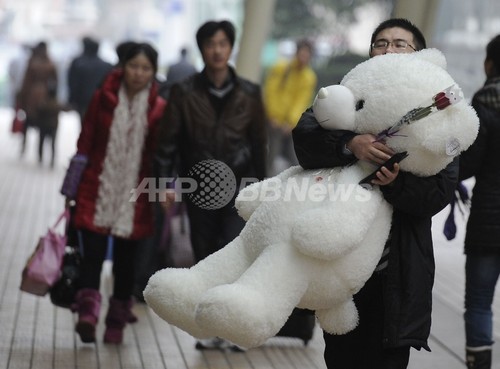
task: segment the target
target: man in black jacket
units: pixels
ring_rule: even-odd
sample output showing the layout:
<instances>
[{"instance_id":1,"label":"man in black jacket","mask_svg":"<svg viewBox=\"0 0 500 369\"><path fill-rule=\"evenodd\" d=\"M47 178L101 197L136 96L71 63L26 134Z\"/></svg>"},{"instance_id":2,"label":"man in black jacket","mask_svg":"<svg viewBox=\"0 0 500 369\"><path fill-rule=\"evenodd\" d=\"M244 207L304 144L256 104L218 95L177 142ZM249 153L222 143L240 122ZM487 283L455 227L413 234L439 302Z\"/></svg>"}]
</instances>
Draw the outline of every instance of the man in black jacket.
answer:
<instances>
[{"instance_id":1,"label":"man in black jacket","mask_svg":"<svg viewBox=\"0 0 500 369\"><path fill-rule=\"evenodd\" d=\"M104 78L112 70L112 64L103 60L98 56L99 42L89 37L84 37L82 40L83 50L81 54L73 59L68 70L68 92L69 94L68 103L78 112L80 119L81 124L92 97L97 88L99 87Z\"/></svg>"},{"instance_id":2,"label":"man in black jacket","mask_svg":"<svg viewBox=\"0 0 500 369\"><path fill-rule=\"evenodd\" d=\"M324 332L326 366L331 369L407 369L411 347L429 350L427 340L430 332L431 318L432 289L434 277L434 262L431 229L431 218L448 204L453 195L458 175L458 159L434 176L423 178L400 170L396 163L392 171L383 167L371 183L379 186L385 199L394 207L391 232L380 261L372 276L354 298L359 314L359 324L354 330L344 335L331 335ZM292 133L297 157L301 166L307 169L342 166L361 160L382 164L395 153L382 142L377 142L373 135L340 130L328 131L320 127L309 109L303 115ZM370 50L370 57L390 53L409 53L426 48L424 36L412 23L405 19L389 19L378 26L372 34Z\"/></svg>"},{"instance_id":3,"label":"man in black jacket","mask_svg":"<svg viewBox=\"0 0 500 369\"><path fill-rule=\"evenodd\" d=\"M480 119L480 129L477 139L470 148L461 155L459 179L463 180L474 176L475 180L470 215L468 220L465 241L466 264L465 306L466 362L469 369L491 369L493 337L493 319L492 306L496 285L500 272L500 165L498 160L500 133L500 35L496 35L487 45L484 69L487 78L483 87L476 92L471 102Z\"/></svg>"},{"instance_id":4,"label":"man in black jacket","mask_svg":"<svg viewBox=\"0 0 500 369\"><path fill-rule=\"evenodd\" d=\"M178 171L177 187L187 178L197 181L197 186L188 183L188 189L197 187L199 191L187 194L187 207L190 224L190 236L196 263L223 247L239 235L244 225L234 206L234 200L241 185L252 179L262 180L265 176L266 136L266 122L260 87L238 76L228 64L235 38L235 27L228 21L208 21L199 28L196 35L197 43L206 67L200 72L179 83L173 85L165 113L160 128L156 161L157 175L161 178L171 177ZM172 192L162 193L160 200L165 209L169 209L176 197ZM211 342L199 341L196 348L206 348L223 343L218 339Z\"/></svg>"}]
</instances>

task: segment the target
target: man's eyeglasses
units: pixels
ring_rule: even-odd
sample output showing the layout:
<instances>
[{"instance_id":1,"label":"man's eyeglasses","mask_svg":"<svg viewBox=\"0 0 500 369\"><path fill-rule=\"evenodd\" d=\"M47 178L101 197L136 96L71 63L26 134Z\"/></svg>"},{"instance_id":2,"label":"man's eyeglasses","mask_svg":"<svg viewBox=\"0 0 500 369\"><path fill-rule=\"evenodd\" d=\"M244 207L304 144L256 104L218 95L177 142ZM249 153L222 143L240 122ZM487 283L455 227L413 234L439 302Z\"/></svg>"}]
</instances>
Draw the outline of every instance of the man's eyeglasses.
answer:
<instances>
[{"instance_id":1,"label":"man's eyeglasses","mask_svg":"<svg viewBox=\"0 0 500 369\"><path fill-rule=\"evenodd\" d=\"M407 49L409 47L415 51L416 51L415 47L409 44L406 40L400 39L393 40L392 42L384 39L381 39L376 41L371 45L373 49L379 50L383 49L387 49L390 45L392 45L394 49L402 51Z\"/></svg>"}]
</instances>

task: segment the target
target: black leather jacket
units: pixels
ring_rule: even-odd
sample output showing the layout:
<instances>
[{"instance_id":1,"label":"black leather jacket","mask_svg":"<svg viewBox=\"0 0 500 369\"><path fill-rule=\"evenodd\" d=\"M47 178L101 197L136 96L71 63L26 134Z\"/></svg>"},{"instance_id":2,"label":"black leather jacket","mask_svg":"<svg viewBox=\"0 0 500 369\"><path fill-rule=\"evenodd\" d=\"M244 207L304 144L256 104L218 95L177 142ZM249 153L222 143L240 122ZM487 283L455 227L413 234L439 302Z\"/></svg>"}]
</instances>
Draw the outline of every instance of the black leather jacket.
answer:
<instances>
[{"instance_id":1,"label":"black leather jacket","mask_svg":"<svg viewBox=\"0 0 500 369\"><path fill-rule=\"evenodd\" d=\"M179 84L173 85L165 113L160 124L158 148L155 158L156 174L161 177L171 177L177 173L183 175L194 165L202 160L213 159L221 161L230 167L238 180L245 176L262 180L265 176L266 136L266 120L259 86L239 77L231 69L233 89L222 102L218 111L209 94L209 82L203 71L194 75Z\"/></svg>"},{"instance_id":2,"label":"black leather jacket","mask_svg":"<svg viewBox=\"0 0 500 369\"><path fill-rule=\"evenodd\" d=\"M429 350L427 340L430 333L432 301L432 288L434 280L435 268L431 230L431 218L448 204L453 196L458 176L458 158L436 175L428 177L419 177L407 172L400 172L392 186L382 186L381 190L385 198L394 208L391 232L389 261L384 292L385 312L384 347L412 346L418 349L423 348ZM293 132L295 150L301 166L308 169L346 165L356 160L354 156L342 154L342 147L355 133L347 131L328 131L319 126L313 115L312 111L308 110L303 115Z\"/></svg>"}]
</instances>

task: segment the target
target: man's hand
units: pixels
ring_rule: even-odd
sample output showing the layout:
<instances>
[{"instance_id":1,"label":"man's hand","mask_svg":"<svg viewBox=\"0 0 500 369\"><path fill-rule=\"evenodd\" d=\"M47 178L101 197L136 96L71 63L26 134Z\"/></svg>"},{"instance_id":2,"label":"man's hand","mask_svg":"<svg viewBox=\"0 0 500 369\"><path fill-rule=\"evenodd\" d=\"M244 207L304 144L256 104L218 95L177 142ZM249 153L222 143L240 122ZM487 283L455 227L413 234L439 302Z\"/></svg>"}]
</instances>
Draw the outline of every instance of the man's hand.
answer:
<instances>
[{"instance_id":1,"label":"man's hand","mask_svg":"<svg viewBox=\"0 0 500 369\"><path fill-rule=\"evenodd\" d=\"M162 192L160 192L159 197L159 201L161 206L164 211L165 212L166 212L172 207L175 202L175 190L173 189L167 189Z\"/></svg>"},{"instance_id":2,"label":"man's hand","mask_svg":"<svg viewBox=\"0 0 500 369\"><path fill-rule=\"evenodd\" d=\"M376 136L369 134L361 134L353 137L346 145L349 150L360 160L368 161L374 164L379 165L383 164L396 153L382 141L376 141ZM385 167L382 167L376 174L377 178L372 180L371 183L375 185L383 186L391 184L397 177L400 169L399 164L394 164L392 171Z\"/></svg>"},{"instance_id":3,"label":"man's hand","mask_svg":"<svg viewBox=\"0 0 500 369\"><path fill-rule=\"evenodd\" d=\"M399 164L395 163L393 167L393 170L391 171L385 167L383 167L376 173L377 179L372 180L371 183L376 185L383 186L391 184L396 178L398 176L399 170L400 169Z\"/></svg>"},{"instance_id":4,"label":"man's hand","mask_svg":"<svg viewBox=\"0 0 500 369\"><path fill-rule=\"evenodd\" d=\"M357 159L370 162L374 164L381 165L396 153L381 141L376 141L376 137L371 134L363 134L354 136L347 144L346 147L355 155Z\"/></svg>"},{"instance_id":5,"label":"man's hand","mask_svg":"<svg viewBox=\"0 0 500 369\"><path fill-rule=\"evenodd\" d=\"M68 198L70 197L65 197L65 208L69 209L69 208L74 206L76 205L76 201L73 199Z\"/></svg>"}]
</instances>

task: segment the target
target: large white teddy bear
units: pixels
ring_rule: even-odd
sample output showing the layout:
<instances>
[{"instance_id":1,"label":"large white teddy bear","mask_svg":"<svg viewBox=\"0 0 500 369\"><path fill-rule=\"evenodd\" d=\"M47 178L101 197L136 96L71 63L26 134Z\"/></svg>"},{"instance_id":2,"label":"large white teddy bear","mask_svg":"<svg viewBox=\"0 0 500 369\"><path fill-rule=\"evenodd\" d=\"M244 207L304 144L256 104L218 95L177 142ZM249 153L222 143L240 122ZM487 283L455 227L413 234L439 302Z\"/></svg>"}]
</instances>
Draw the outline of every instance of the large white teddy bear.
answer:
<instances>
[{"instance_id":1,"label":"large white teddy bear","mask_svg":"<svg viewBox=\"0 0 500 369\"><path fill-rule=\"evenodd\" d=\"M247 348L259 346L278 332L296 306L314 310L321 328L333 334L343 334L355 328L359 319L352 298L372 274L379 260L390 231L392 208L384 199L378 187L366 188L359 185L359 181L377 168L367 163L358 162L352 166L319 170L305 170L298 166L287 169L277 176L251 185L242 190L235 201L238 212L246 221L246 225L238 237L222 249L188 269L169 268L159 271L151 277L144 293L145 301L160 317L199 338L219 336ZM424 176L434 175L452 161L454 157L471 145L477 135L478 119L472 108L463 100L450 106L441 99L437 104L441 111L433 107L412 111L419 119L387 132L392 126L413 109L432 105L434 96L456 83L446 71L446 60L439 50L429 49L409 54L393 54L374 57L358 65L345 76L340 85L320 89L313 106L315 116L324 127L346 129L359 133L389 133L386 142L395 152L407 151L409 156L400 163L401 170Z\"/></svg>"}]
</instances>

